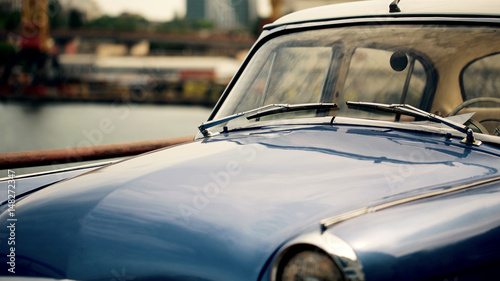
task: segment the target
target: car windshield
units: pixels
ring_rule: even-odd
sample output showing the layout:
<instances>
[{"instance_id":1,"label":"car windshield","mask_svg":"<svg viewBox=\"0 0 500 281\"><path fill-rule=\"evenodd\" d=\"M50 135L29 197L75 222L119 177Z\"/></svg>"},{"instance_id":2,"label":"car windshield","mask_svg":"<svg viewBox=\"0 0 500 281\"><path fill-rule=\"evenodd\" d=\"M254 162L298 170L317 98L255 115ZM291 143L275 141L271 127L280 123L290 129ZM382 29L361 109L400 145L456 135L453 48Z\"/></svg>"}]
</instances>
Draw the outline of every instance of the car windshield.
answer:
<instances>
[{"instance_id":1,"label":"car windshield","mask_svg":"<svg viewBox=\"0 0 500 281\"><path fill-rule=\"evenodd\" d=\"M278 113L255 119L238 118L228 121L226 125L237 127L268 120L326 116L339 116L390 121L415 121L415 117L374 110L361 110L347 106L345 102L370 102L388 104L407 104L443 117L465 113L476 112L471 121L477 132L499 136L500 116L500 54L499 28L486 26L444 25L415 25L405 24L395 25L379 24L374 25L328 28L293 32L274 37L263 44L254 54L213 118L215 120L271 104L294 104L333 103L339 106L327 110L317 109ZM487 100L476 100L488 96Z\"/></svg>"}]
</instances>

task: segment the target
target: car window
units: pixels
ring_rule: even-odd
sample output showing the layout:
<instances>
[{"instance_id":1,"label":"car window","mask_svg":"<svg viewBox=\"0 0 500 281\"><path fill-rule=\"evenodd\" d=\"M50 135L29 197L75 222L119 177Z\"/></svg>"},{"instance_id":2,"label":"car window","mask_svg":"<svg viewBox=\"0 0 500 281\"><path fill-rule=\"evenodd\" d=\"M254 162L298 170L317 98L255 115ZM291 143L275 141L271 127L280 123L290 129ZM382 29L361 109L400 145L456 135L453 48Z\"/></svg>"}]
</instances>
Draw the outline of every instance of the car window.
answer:
<instances>
[{"instance_id":1,"label":"car window","mask_svg":"<svg viewBox=\"0 0 500 281\"><path fill-rule=\"evenodd\" d=\"M345 107L345 101L366 101L391 104L396 103L404 103L419 107L422 96L426 83L427 77L422 63L417 59L403 52L396 53L395 51L389 50L370 48L357 48L352 56L345 84L341 96L341 100L339 104L342 108ZM402 61L400 66L391 66L391 59L395 54L400 56L398 60ZM348 111L340 110L347 115L351 115L360 116L361 112ZM380 115L382 113L372 113L364 112L368 116Z\"/></svg>"},{"instance_id":2,"label":"car window","mask_svg":"<svg viewBox=\"0 0 500 281\"><path fill-rule=\"evenodd\" d=\"M406 46L400 51L408 63L400 70L394 70L391 66L391 58L399 49L390 44L385 45L377 27L373 27L373 32L367 32L366 28L354 28L330 29L294 33L277 37L261 46L236 83L217 113L217 117L227 116L271 104L299 104L303 103L332 102L339 104L340 111L333 110L328 114L343 114L361 117L366 117L366 112L345 110L345 100L391 103L407 103L428 110L421 105L424 96L432 93L425 93L430 71L424 68L422 57L416 57ZM308 117L316 116L316 110L282 114L271 118ZM379 47L366 47L369 41L381 42ZM240 119L231 123L248 122ZM352 34L360 34L364 36L357 37ZM347 77L343 76L347 72Z\"/></svg>"},{"instance_id":3,"label":"car window","mask_svg":"<svg viewBox=\"0 0 500 281\"><path fill-rule=\"evenodd\" d=\"M276 57L272 66L271 74L267 82L268 86L260 104L263 105L271 103L304 103L312 101L319 101L322 82L323 82L331 53L331 48L325 47L318 47L314 48L304 47L293 47L289 48L282 48L277 51ZM273 95L266 95L268 91Z\"/></svg>"},{"instance_id":4,"label":"car window","mask_svg":"<svg viewBox=\"0 0 500 281\"><path fill-rule=\"evenodd\" d=\"M461 79L463 100L462 104L455 108L455 111L463 113L470 112L475 112L473 117L489 134L496 135L500 135L500 54L497 53L478 59L466 66L462 73Z\"/></svg>"},{"instance_id":5,"label":"car window","mask_svg":"<svg viewBox=\"0 0 500 281\"><path fill-rule=\"evenodd\" d=\"M500 54L494 54L475 61L467 66L464 70L462 75L463 95L465 100L481 97L493 97L500 98Z\"/></svg>"},{"instance_id":6,"label":"car window","mask_svg":"<svg viewBox=\"0 0 500 281\"><path fill-rule=\"evenodd\" d=\"M268 115L263 118L243 118L231 119L220 126L236 127L270 119L286 119L307 117L342 116L404 122L415 121L413 117L403 114L386 113L381 110L366 110L352 105L356 103L406 104L446 117L467 112L454 112L462 100L460 80L466 101L477 97L499 97L500 60L498 38L491 35L498 34L496 27L427 24L423 25L409 24L358 26L335 28L326 27L316 30L292 30L271 36L251 53L242 73L236 77L212 116L214 120L273 104L335 103L339 108L327 110L304 110ZM498 135L498 110L479 111L470 109L475 113L473 120L478 122L477 132ZM482 41L487 48L476 48ZM350 106L345 105L347 101L352 102Z\"/></svg>"},{"instance_id":7,"label":"car window","mask_svg":"<svg viewBox=\"0 0 500 281\"><path fill-rule=\"evenodd\" d=\"M243 103L239 103L233 112L239 112L268 104L279 103L298 104L302 103L319 102L323 83L332 53L332 47L308 47L292 46L290 47L281 47L269 54L269 56L246 92L247 100Z\"/></svg>"}]
</instances>

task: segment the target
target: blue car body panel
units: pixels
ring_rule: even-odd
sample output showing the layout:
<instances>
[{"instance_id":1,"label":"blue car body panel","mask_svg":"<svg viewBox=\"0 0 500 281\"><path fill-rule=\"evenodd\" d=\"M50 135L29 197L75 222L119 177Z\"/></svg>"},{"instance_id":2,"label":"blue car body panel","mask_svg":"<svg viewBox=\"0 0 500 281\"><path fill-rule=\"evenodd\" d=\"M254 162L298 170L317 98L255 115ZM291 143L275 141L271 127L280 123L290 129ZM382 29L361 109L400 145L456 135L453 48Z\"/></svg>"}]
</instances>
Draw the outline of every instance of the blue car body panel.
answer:
<instances>
[{"instance_id":1,"label":"blue car body panel","mask_svg":"<svg viewBox=\"0 0 500 281\"><path fill-rule=\"evenodd\" d=\"M19 201L16 207L16 243L17 269L21 275L34 275L85 280L110 280L118 272L139 280L161 276L166 280L267 280L266 268L279 247L302 232L319 231L319 220L365 206L377 204L499 176L498 148L487 144L477 147L461 144L460 139L384 128L328 125L274 127L233 132L140 156L49 186ZM353 244L359 229L347 222L329 229ZM1 268L5 271L8 249L5 245L0 248ZM408 224L408 232L426 230L423 225ZM370 253L354 248L363 260L371 260ZM360 220L369 227L377 228L362 216L351 221ZM433 241L423 241L422 249L432 248ZM0 216L2 224L7 224L8 211ZM382 216L386 212L399 214L396 208L373 215ZM477 219L472 215L470 219L471 226ZM443 219L453 217L448 212ZM397 257L399 252L387 252ZM430 228L434 233L442 230Z\"/></svg>"},{"instance_id":2,"label":"blue car body panel","mask_svg":"<svg viewBox=\"0 0 500 281\"><path fill-rule=\"evenodd\" d=\"M48 185L53 184L62 180L74 177L82 174L96 169L98 167L106 165L105 164L98 164L87 166L77 167L69 169L59 170L43 173L35 174L19 177L15 177L15 185L16 199L19 199L24 196L38 189ZM9 184L12 183L12 179L6 178L0 181L0 206L7 204ZM13 173L12 176L16 176Z\"/></svg>"},{"instance_id":3,"label":"blue car body panel","mask_svg":"<svg viewBox=\"0 0 500 281\"><path fill-rule=\"evenodd\" d=\"M17 188L15 205L7 203L8 193L0 196L0 275L81 280L155 280L206 281L260 280L264 281L317 280L329 274L328 280L357 281L403 280L438 281L497 280L500 273L500 130L498 85L500 69L499 5L497 0L466 1L444 0L383 1L366 1L314 8L285 16L266 26L200 131L194 142L148 153L93 170L75 170L22 179L14 178ZM261 119L248 114L275 108ZM7 180L0 183L0 192L9 191ZM327 111L315 106L335 103ZM310 112L296 110L307 105ZM333 32L307 33L328 29Z\"/></svg>"},{"instance_id":4,"label":"blue car body panel","mask_svg":"<svg viewBox=\"0 0 500 281\"><path fill-rule=\"evenodd\" d=\"M500 266L500 246L499 242L500 232L500 195L500 182L492 183L450 194L391 208L387 210L362 216L342 223L331 229L332 233L344 239L354 248L359 259L363 261L364 273L373 280L496 280Z\"/></svg>"}]
</instances>

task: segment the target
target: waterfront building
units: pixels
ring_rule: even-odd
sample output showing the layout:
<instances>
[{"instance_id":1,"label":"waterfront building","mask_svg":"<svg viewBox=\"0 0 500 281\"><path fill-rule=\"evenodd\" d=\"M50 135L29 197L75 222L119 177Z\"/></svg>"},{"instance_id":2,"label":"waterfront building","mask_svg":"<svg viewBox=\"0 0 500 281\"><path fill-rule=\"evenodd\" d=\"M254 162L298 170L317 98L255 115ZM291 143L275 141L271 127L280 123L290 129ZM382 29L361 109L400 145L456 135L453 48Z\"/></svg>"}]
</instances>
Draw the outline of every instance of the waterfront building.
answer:
<instances>
[{"instance_id":1,"label":"waterfront building","mask_svg":"<svg viewBox=\"0 0 500 281\"><path fill-rule=\"evenodd\" d=\"M258 16L257 9L257 0L186 0L186 18L192 20L205 19L213 22L217 28L224 30L230 30L242 28L245 28L254 23Z\"/></svg>"}]
</instances>

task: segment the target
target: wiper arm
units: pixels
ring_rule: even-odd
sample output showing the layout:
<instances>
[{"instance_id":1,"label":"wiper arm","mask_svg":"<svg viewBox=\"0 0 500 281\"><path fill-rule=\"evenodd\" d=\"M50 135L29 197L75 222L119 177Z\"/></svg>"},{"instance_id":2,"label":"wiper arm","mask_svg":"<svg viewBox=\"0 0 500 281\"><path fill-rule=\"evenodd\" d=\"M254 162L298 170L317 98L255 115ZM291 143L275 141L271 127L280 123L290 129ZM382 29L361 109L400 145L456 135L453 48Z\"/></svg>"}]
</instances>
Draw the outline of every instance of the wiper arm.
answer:
<instances>
[{"instance_id":1,"label":"wiper arm","mask_svg":"<svg viewBox=\"0 0 500 281\"><path fill-rule=\"evenodd\" d=\"M337 105L333 103L312 103L308 104L298 104L294 105L286 104L271 104L243 112L227 116L223 118L211 121L206 122L202 124L198 127L199 131L205 136L207 136L210 134L207 129L227 122L232 120L254 112L263 111L256 114L251 115L247 116L248 120L259 117L274 114L285 112L304 110L321 109L326 109L337 108ZM272 108L269 110L261 111L268 108Z\"/></svg>"},{"instance_id":2,"label":"wiper arm","mask_svg":"<svg viewBox=\"0 0 500 281\"><path fill-rule=\"evenodd\" d=\"M425 111L415 107L407 104L388 104L365 102L357 102L347 101L346 103L349 108L359 109L366 110L374 110L406 115L432 121L446 125L458 131L466 134L466 138L462 142L467 144L480 146L482 141L475 140L472 129L471 129L464 125L447 119L431 113Z\"/></svg>"},{"instance_id":3,"label":"wiper arm","mask_svg":"<svg viewBox=\"0 0 500 281\"><path fill-rule=\"evenodd\" d=\"M238 113L224 117L220 119L205 122L198 127L199 131L205 136L209 134L207 130L206 129L225 123L229 121L240 117L250 113L265 109L271 107L282 107L287 105L285 104L270 104L265 106L264 106L250 110L244 112Z\"/></svg>"},{"instance_id":4,"label":"wiper arm","mask_svg":"<svg viewBox=\"0 0 500 281\"><path fill-rule=\"evenodd\" d=\"M248 120L258 118L265 116L281 113L287 112L307 110L328 109L334 109L338 107L337 104L333 103L308 103L310 104L305 104L285 105L283 106L278 108L274 108L266 110L253 114L250 115L246 117Z\"/></svg>"}]
</instances>

